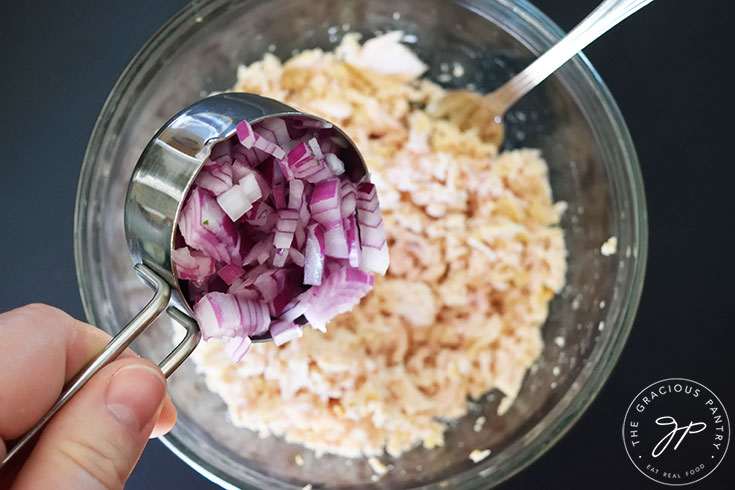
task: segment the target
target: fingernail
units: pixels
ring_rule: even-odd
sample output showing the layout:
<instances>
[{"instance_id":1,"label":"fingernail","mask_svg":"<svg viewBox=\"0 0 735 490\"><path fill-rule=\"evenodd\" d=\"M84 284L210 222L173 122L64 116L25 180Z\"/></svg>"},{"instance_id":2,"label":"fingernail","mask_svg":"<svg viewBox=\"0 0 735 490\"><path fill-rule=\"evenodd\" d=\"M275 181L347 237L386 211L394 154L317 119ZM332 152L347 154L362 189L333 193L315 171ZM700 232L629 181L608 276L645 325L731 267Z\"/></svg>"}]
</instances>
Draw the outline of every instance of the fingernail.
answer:
<instances>
[{"instance_id":1,"label":"fingernail","mask_svg":"<svg viewBox=\"0 0 735 490\"><path fill-rule=\"evenodd\" d=\"M108 409L116 420L122 425L134 431L140 431L152 420L162 402L165 391L165 383L160 372L148 366L142 365L132 365L121 368L113 375L108 386L105 401Z\"/></svg>"}]
</instances>

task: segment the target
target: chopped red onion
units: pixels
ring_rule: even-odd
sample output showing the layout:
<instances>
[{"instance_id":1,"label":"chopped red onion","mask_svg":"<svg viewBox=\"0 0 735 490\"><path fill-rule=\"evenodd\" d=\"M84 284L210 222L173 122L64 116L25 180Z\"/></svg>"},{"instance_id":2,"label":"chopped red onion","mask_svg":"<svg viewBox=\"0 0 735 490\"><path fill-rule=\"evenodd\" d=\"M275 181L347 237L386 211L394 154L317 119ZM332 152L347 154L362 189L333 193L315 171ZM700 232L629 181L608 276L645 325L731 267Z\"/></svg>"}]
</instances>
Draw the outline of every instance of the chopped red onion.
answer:
<instances>
[{"instance_id":1,"label":"chopped red onion","mask_svg":"<svg viewBox=\"0 0 735 490\"><path fill-rule=\"evenodd\" d=\"M229 285L231 285L235 279L239 277L244 274L244 270L239 266L232 264L228 264L223 267L217 271L217 275Z\"/></svg>"},{"instance_id":2,"label":"chopped red onion","mask_svg":"<svg viewBox=\"0 0 735 490\"><path fill-rule=\"evenodd\" d=\"M341 222L340 197L340 187L338 179L330 179L325 181L320 182L316 185L312 194L309 208L313 219L329 228Z\"/></svg>"},{"instance_id":3,"label":"chopped red onion","mask_svg":"<svg viewBox=\"0 0 735 490\"><path fill-rule=\"evenodd\" d=\"M271 234L257 243L248 251L243 260L242 266L248 266L252 264L257 261L262 264L259 258L263 253L269 254L271 249L273 245L273 239Z\"/></svg>"},{"instance_id":4,"label":"chopped red onion","mask_svg":"<svg viewBox=\"0 0 735 490\"><path fill-rule=\"evenodd\" d=\"M254 168L270 157L268 154L260 150L253 148L246 148L242 145L235 144L232 149L233 163L233 167L237 162L241 165L251 167L249 168Z\"/></svg>"},{"instance_id":5,"label":"chopped red onion","mask_svg":"<svg viewBox=\"0 0 735 490\"><path fill-rule=\"evenodd\" d=\"M217 196L230 189L233 185L233 174L234 170L232 165L226 164L215 163L203 167L199 173L194 184L208 191Z\"/></svg>"},{"instance_id":6,"label":"chopped red onion","mask_svg":"<svg viewBox=\"0 0 735 490\"><path fill-rule=\"evenodd\" d=\"M329 152L325 157L327 164L333 173L338 176L345 172L345 168L344 164L341 159L334 154Z\"/></svg>"},{"instance_id":7,"label":"chopped red onion","mask_svg":"<svg viewBox=\"0 0 735 490\"><path fill-rule=\"evenodd\" d=\"M230 357L233 363L239 362L245 355L248 351L252 343L251 339L248 337L237 337L233 338L230 338L225 345L225 351Z\"/></svg>"},{"instance_id":8,"label":"chopped red onion","mask_svg":"<svg viewBox=\"0 0 735 490\"><path fill-rule=\"evenodd\" d=\"M303 334L302 327L294 323L283 321L279 321L271 323L270 330L271 336L276 346L280 346L294 339L302 337Z\"/></svg>"},{"instance_id":9,"label":"chopped red onion","mask_svg":"<svg viewBox=\"0 0 735 490\"><path fill-rule=\"evenodd\" d=\"M308 303L301 301L300 296L293 299L283 310L279 318L281 321L292 322L303 315L303 314L308 308Z\"/></svg>"},{"instance_id":10,"label":"chopped red onion","mask_svg":"<svg viewBox=\"0 0 735 490\"><path fill-rule=\"evenodd\" d=\"M325 260L325 250L324 231L320 224L315 223L308 227L305 250L304 277L304 284L311 285L317 285L321 284Z\"/></svg>"},{"instance_id":11,"label":"chopped red onion","mask_svg":"<svg viewBox=\"0 0 735 490\"><path fill-rule=\"evenodd\" d=\"M203 190L195 187L190 192L179 219L179 230L188 246L201 252L219 262L237 263L240 238L234 225L210 194Z\"/></svg>"},{"instance_id":12,"label":"chopped red onion","mask_svg":"<svg viewBox=\"0 0 735 490\"><path fill-rule=\"evenodd\" d=\"M236 125L237 136L214 145L182 208L172 258L177 278L188 281L188 293L205 340L216 337L226 341L226 349L235 363L248 351L251 337L269 332L278 346L301 335L302 329L293 322L304 315L315 329L323 329L333 317L354 307L373 286L373 272L385 272L390 261L375 187L370 183L353 184L346 176L344 163L340 157L347 144L343 137L326 130L332 126L316 120L285 116L267 119L252 126L245 121Z\"/></svg>"},{"instance_id":13,"label":"chopped red onion","mask_svg":"<svg viewBox=\"0 0 735 490\"><path fill-rule=\"evenodd\" d=\"M243 215L252 208L252 202L248 197L248 191L241 185L239 184L232 187L228 190L217 197L217 202L221 208L229 217L232 221L236 221Z\"/></svg>"},{"instance_id":14,"label":"chopped red onion","mask_svg":"<svg viewBox=\"0 0 735 490\"><path fill-rule=\"evenodd\" d=\"M304 200L304 183L302 180L294 179L289 182L289 192L288 207L297 211L301 209L302 204Z\"/></svg>"},{"instance_id":15,"label":"chopped red onion","mask_svg":"<svg viewBox=\"0 0 735 490\"><path fill-rule=\"evenodd\" d=\"M232 337L243 328L243 322L240 313L240 307L236 297L226 293L214 292L210 292L201 297L195 304L193 309L201 330L203 340L207 340L211 338L223 338Z\"/></svg>"},{"instance_id":16,"label":"chopped red onion","mask_svg":"<svg viewBox=\"0 0 735 490\"><path fill-rule=\"evenodd\" d=\"M215 272L215 260L196 251L192 253L186 246L172 251L172 261L175 266L177 277L187 280L196 281L202 281Z\"/></svg>"},{"instance_id":17,"label":"chopped red onion","mask_svg":"<svg viewBox=\"0 0 735 490\"><path fill-rule=\"evenodd\" d=\"M304 315L314 329L325 331L327 323L333 318L338 315L351 310L372 289L374 282L373 275L348 266L344 266L330 275L321 285L313 286L307 291L301 295L302 300L308 302L309 306Z\"/></svg>"},{"instance_id":18,"label":"chopped red onion","mask_svg":"<svg viewBox=\"0 0 735 490\"><path fill-rule=\"evenodd\" d=\"M240 218L239 222L243 222L260 231L271 231L275 225L277 220L277 216L273 208L261 200L255 203L254 203L252 208Z\"/></svg>"},{"instance_id":19,"label":"chopped red onion","mask_svg":"<svg viewBox=\"0 0 735 490\"><path fill-rule=\"evenodd\" d=\"M245 274L241 279L243 286L248 287L252 286L257 278L269 270L266 264L262 263L252 269ZM272 245L269 243L267 243L269 250Z\"/></svg>"},{"instance_id":20,"label":"chopped red onion","mask_svg":"<svg viewBox=\"0 0 735 490\"><path fill-rule=\"evenodd\" d=\"M356 196L355 185L347 179L343 179L341 182L341 187L340 191L341 195L341 216L343 219L355 213L356 205Z\"/></svg>"},{"instance_id":21,"label":"chopped red onion","mask_svg":"<svg viewBox=\"0 0 735 490\"><path fill-rule=\"evenodd\" d=\"M266 332L271 322L267 305L265 302L258 300L242 299L236 295L233 295L239 306L241 317L241 327L237 334L244 336L259 335Z\"/></svg>"},{"instance_id":22,"label":"chopped red onion","mask_svg":"<svg viewBox=\"0 0 735 490\"><path fill-rule=\"evenodd\" d=\"M288 143L291 139L289 135L285 121L280 118L272 117L260 122L257 126L256 133L271 141L274 141L277 145L282 146Z\"/></svg>"},{"instance_id":23,"label":"chopped red onion","mask_svg":"<svg viewBox=\"0 0 735 490\"><path fill-rule=\"evenodd\" d=\"M258 149L273 156L275 159L281 159L285 156L285 152L276 143L257 133L253 129L247 121L241 121L236 127L237 136L243 146L248 149L253 148Z\"/></svg>"},{"instance_id":24,"label":"chopped red onion","mask_svg":"<svg viewBox=\"0 0 735 490\"><path fill-rule=\"evenodd\" d=\"M290 248L289 250L288 257L294 264L300 267L304 267L305 263L305 256L295 248Z\"/></svg>"},{"instance_id":25,"label":"chopped red onion","mask_svg":"<svg viewBox=\"0 0 735 490\"><path fill-rule=\"evenodd\" d=\"M359 267L360 263L360 257L361 253L359 233L357 227L357 223L354 215L351 215L343 220L343 226L348 249L348 260L351 267Z\"/></svg>"},{"instance_id":26,"label":"chopped red onion","mask_svg":"<svg viewBox=\"0 0 735 490\"><path fill-rule=\"evenodd\" d=\"M255 172L251 172L244 177L239 181L239 185L242 187L245 194L247 198L252 204L262 197L261 187L260 186Z\"/></svg>"},{"instance_id":27,"label":"chopped red onion","mask_svg":"<svg viewBox=\"0 0 735 490\"><path fill-rule=\"evenodd\" d=\"M349 256L349 251L344 228L341 220L339 220L325 227L325 252L328 257L339 259L347 259ZM319 220L314 215L315 220Z\"/></svg>"},{"instance_id":28,"label":"chopped red onion","mask_svg":"<svg viewBox=\"0 0 735 490\"><path fill-rule=\"evenodd\" d=\"M278 294L279 290L278 282L275 276L275 270L271 269L263 273L256 278L252 286L259 291L264 301L269 302Z\"/></svg>"},{"instance_id":29,"label":"chopped red onion","mask_svg":"<svg viewBox=\"0 0 735 490\"><path fill-rule=\"evenodd\" d=\"M287 207L286 202L285 188L283 183L273 185L273 195L275 207L277 209L282 209Z\"/></svg>"},{"instance_id":30,"label":"chopped red onion","mask_svg":"<svg viewBox=\"0 0 735 490\"><path fill-rule=\"evenodd\" d=\"M298 212L292 209L278 209L278 221L276 227L276 231L274 239L274 246L278 249L286 249L290 248L294 237L294 233L298 224Z\"/></svg>"},{"instance_id":31,"label":"chopped red onion","mask_svg":"<svg viewBox=\"0 0 735 490\"><path fill-rule=\"evenodd\" d=\"M356 190L357 200L356 198L357 219L360 233L361 249L360 266L363 270L380 274L385 274L389 265L389 256L382 218L379 206L377 191L374 185L370 183L361 183Z\"/></svg>"},{"instance_id":32,"label":"chopped red onion","mask_svg":"<svg viewBox=\"0 0 735 490\"><path fill-rule=\"evenodd\" d=\"M276 248L273 254L273 259L272 264L276 267L284 267L288 258L289 254L289 248Z\"/></svg>"}]
</instances>

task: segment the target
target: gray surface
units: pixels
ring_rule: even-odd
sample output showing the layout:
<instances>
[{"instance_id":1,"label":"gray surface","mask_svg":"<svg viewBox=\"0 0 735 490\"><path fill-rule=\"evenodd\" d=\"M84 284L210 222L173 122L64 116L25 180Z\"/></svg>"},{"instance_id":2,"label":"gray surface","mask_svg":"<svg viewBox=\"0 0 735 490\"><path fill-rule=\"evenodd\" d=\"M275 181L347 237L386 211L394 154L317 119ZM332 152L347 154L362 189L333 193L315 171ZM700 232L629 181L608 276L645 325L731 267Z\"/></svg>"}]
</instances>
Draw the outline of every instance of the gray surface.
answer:
<instances>
[{"instance_id":1,"label":"gray surface","mask_svg":"<svg viewBox=\"0 0 735 490\"><path fill-rule=\"evenodd\" d=\"M733 317L733 238L731 120L734 99L725 84L728 77L713 65L726 59L719 50L730 51L725 21L733 17L732 7L723 1L705 11L684 0L659 0L586 51L618 100L636 142L646 184L651 226L651 241L648 274L638 318L621 361L595 403L569 434L540 460L501 488L663 488L641 476L628 460L620 440L620 426L627 404L640 389L658 379L675 376L692 378L710 387L735 415L735 392L728 375L732 373ZM6 0L0 22L0 135L3 154L0 201L0 254L4 280L0 284L0 311L34 301L47 302L83 318L75 277L72 247L72 218L76 183L84 149L98 111L123 68L146 39L183 4L182 0L99 2L88 0L20 2ZM127 489L195 489L216 488L175 458L159 442L151 442L129 482ZM538 0L537 4L567 30L596 4L596 0ZM721 467L702 482L687 488L735 488L731 452ZM30 126L44 120L42 127Z\"/></svg>"}]
</instances>

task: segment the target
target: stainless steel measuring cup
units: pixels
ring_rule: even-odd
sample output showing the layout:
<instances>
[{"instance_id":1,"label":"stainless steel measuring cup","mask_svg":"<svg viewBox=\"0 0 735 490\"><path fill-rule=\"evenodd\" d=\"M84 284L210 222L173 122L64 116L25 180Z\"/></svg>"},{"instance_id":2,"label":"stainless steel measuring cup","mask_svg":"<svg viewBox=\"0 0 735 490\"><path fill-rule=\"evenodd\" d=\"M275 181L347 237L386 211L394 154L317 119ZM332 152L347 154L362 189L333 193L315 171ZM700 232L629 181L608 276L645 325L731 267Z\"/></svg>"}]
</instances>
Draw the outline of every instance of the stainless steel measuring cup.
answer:
<instances>
[{"instance_id":1,"label":"stainless steel measuring cup","mask_svg":"<svg viewBox=\"0 0 735 490\"><path fill-rule=\"evenodd\" d=\"M334 131L334 136L345 140L341 155L348 177L357 183L368 174L365 163L355 145L343 131L320 118L302 113L287 105L271 99L248 93L224 93L203 99L180 112L160 129L145 148L132 174L127 191L124 212L124 224L127 242L139 277L155 291L153 298L110 342L100 354L70 382L57 401L38 423L9 450L0 467L6 463L34 438L58 410L99 370L117 357L165 310L172 320L185 328L186 335L159 365L166 378L193 352L202 337L198 325L176 278L171 258L178 220L186 197L213 145L234 135L237 124L244 120L254 124L271 117L315 119ZM252 338L254 342L271 341L270 334Z\"/></svg>"}]
</instances>

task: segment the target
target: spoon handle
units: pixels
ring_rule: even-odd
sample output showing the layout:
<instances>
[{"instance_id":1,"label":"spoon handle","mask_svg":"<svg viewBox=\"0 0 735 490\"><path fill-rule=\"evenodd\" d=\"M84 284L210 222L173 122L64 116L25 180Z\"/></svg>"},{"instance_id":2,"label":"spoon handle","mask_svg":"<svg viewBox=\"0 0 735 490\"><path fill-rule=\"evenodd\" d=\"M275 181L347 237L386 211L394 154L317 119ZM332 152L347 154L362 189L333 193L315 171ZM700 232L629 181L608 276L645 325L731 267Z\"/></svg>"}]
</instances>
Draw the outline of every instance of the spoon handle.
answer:
<instances>
[{"instance_id":1,"label":"spoon handle","mask_svg":"<svg viewBox=\"0 0 735 490\"><path fill-rule=\"evenodd\" d=\"M487 96L498 114L504 114L506 110L580 51L610 29L629 16L654 0L605 0L561 40L519 73L499 88Z\"/></svg>"}]
</instances>

